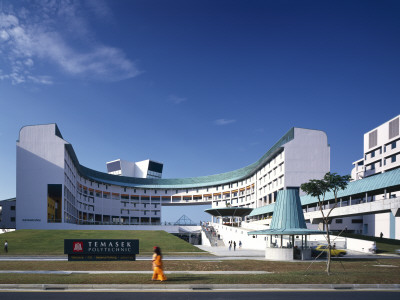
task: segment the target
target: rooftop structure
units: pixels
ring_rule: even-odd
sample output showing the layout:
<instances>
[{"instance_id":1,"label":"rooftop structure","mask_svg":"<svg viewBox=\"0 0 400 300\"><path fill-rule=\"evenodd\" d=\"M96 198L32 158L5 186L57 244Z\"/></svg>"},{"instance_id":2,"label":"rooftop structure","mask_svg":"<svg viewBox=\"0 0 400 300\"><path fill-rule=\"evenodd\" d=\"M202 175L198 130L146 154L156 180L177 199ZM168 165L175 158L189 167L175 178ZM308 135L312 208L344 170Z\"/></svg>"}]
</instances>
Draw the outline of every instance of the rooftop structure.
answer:
<instances>
[{"instance_id":1,"label":"rooftop structure","mask_svg":"<svg viewBox=\"0 0 400 300\"><path fill-rule=\"evenodd\" d=\"M124 176L130 177L145 178L162 178L163 165L162 163L147 159L139 162L131 162L124 160L119 159L112 161L106 163L108 174Z\"/></svg>"}]
</instances>

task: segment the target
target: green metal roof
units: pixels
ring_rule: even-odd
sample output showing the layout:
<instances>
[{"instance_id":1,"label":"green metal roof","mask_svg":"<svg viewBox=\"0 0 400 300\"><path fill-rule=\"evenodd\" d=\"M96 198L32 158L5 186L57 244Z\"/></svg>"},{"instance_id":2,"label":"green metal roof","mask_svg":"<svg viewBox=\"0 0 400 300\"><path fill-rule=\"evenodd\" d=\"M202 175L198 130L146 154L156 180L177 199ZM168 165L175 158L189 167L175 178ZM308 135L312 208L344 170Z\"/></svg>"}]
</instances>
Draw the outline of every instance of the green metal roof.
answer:
<instances>
[{"instance_id":1,"label":"green metal roof","mask_svg":"<svg viewBox=\"0 0 400 300\"><path fill-rule=\"evenodd\" d=\"M0 202L4 201L5 202L9 202L16 201L16 198L15 197L13 198L8 199L0 200Z\"/></svg>"},{"instance_id":2,"label":"green metal roof","mask_svg":"<svg viewBox=\"0 0 400 300\"><path fill-rule=\"evenodd\" d=\"M364 194L371 191L382 190L386 188L390 188L396 186L400 186L400 168L399 168L359 180L355 181L349 182L347 188L338 192L338 198L351 196L352 195ZM275 203L257 208L255 208L249 216L254 216L266 214L274 212L275 207ZM307 195L300 197L301 201L301 205L306 205L316 203L318 202L318 198ZM333 200L334 196L333 193L327 193L325 199L326 200Z\"/></svg>"},{"instance_id":3,"label":"green metal roof","mask_svg":"<svg viewBox=\"0 0 400 300\"><path fill-rule=\"evenodd\" d=\"M295 188L290 188L290 189L278 191L277 200L275 204L275 209L270 226L270 229L254 231L247 233L250 235L272 235L276 234L280 235L301 234L318 234L322 233L318 230L309 230L306 225L303 212L300 201L299 190Z\"/></svg>"},{"instance_id":4,"label":"green metal roof","mask_svg":"<svg viewBox=\"0 0 400 300\"><path fill-rule=\"evenodd\" d=\"M346 189L338 192L338 198L352 196L350 195L364 194L368 192L379 190L396 186L400 186L400 168L383 173L379 174L355 181L349 182ZM316 197L312 197L307 195L301 197L301 201L302 205L317 203L318 199ZM328 192L325 197L325 200L331 200L335 198L332 192Z\"/></svg>"},{"instance_id":5,"label":"green metal roof","mask_svg":"<svg viewBox=\"0 0 400 300\"><path fill-rule=\"evenodd\" d=\"M271 204L257 208L253 209L249 216L251 217L252 216L262 215L275 212L274 211L275 205L275 203L273 203Z\"/></svg>"},{"instance_id":6,"label":"green metal roof","mask_svg":"<svg viewBox=\"0 0 400 300\"><path fill-rule=\"evenodd\" d=\"M299 193L299 189L287 189L278 191L274 214L270 225L270 229L278 229L280 230L290 228L307 228L305 223L304 216L300 201Z\"/></svg>"},{"instance_id":7,"label":"green metal roof","mask_svg":"<svg viewBox=\"0 0 400 300\"><path fill-rule=\"evenodd\" d=\"M138 178L113 175L97 171L83 166L79 162L71 144L66 144L65 146L81 176L91 180L108 184L131 187L153 189L171 189L194 188L219 185L241 180L250 176L256 172L262 165L271 159L283 149L282 146L290 141L294 139L294 128L291 128L287 133L264 154L259 160L252 164L243 168L228 172L214 175L187 178L169 179L160 179Z\"/></svg>"}]
</instances>

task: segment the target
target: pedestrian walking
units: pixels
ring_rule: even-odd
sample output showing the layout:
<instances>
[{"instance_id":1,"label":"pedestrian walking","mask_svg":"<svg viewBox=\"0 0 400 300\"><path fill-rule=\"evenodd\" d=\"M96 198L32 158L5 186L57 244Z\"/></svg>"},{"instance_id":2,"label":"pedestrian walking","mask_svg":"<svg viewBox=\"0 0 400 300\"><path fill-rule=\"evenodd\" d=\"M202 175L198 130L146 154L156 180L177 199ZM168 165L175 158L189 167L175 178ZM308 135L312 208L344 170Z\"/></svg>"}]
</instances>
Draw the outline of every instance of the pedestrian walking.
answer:
<instances>
[{"instance_id":1,"label":"pedestrian walking","mask_svg":"<svg viewBox=\"0 0 400 300\"><path fill-rule=\"evenodd\" d=\"M8 243L6 239L4 246L4 250L7 254L8 252Z\"/></svg>"},{"instance_id":2,"label":"pedestrian walking","mask_svg":"<svg viewBox=\"0 0 400 300\"><path fill-rule=\"evenodd\" d=\"M232 246L232 242L230 240L229 242L229 251L231 251Z\"/></svg>"},{"instance_id":3,"label":"pedestrian walking","mask_svg":"<svg viewBox=\"0 0 400 300\"><path fill-rule=\"evenodd\" d=\"M234 252L236 249L236 241L234 241L233 244Z\"/></svg>"},{"instance_id":4,"label":"pedestrian walking","mask_svg":"<svg viewBox=\"0 0 400 300\"><path fill-rule=\"evenodd\" d=\"M154 247L154 252L152 261L153 265L153 273L152 280L158 280L163 281L167 280L167 279L163 272L163 267L161 249L158 247Z\"/></svg>"},{"instance_id":5,"label":"pedestrian walking","mask_svg":"<svg viewBox=\"0 0 400 300\"><path fill-rule=\"evenodd\" d=\"M239 249L243 248L242 247L242 243L243 242L239 241Z\"/></svg>"}]
</instances>

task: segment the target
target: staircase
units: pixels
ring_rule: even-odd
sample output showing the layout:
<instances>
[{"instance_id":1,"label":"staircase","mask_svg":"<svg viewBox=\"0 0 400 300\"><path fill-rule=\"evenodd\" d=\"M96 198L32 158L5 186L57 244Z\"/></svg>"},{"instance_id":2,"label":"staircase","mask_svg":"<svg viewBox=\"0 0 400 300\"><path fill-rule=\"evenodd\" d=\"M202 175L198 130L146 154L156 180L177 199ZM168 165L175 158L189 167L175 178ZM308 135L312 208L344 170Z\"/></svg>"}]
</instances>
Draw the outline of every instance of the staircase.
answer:
<instances>
[{"instance_id":1,"label":"staircase","mask_svg":"<svg viewBox=\"0 0 400 300\"><path fill-rule=\"evenodd\" d=\"M221 247L225 246L225 245L223 241L224 240L218 239L218 236L213 226L207 225L202 225L202 230L205 234L208 239L209 240L212 247Z\"/></svg>"}]
</instances>

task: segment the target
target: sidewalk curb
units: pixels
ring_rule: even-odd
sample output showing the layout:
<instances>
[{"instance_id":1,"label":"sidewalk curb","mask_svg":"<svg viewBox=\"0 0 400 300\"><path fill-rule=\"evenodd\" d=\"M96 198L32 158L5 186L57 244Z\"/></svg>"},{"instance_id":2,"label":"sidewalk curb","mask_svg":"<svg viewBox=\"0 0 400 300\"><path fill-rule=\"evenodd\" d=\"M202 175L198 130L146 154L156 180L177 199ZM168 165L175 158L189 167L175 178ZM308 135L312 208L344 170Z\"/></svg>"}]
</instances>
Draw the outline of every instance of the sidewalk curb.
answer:
<instances>
[{"instance_id":1,"label":"sidewalk curb","mask_svg":"<svg viewBox=\"0 0 400 300\"><path fill-rule=\"evenodd\" d=\"M171 291L181 290L186 291L241 291L245 290L260 291L290 291L294 290L299 291L348 291L368 291L373 290L400 291L400 284L235 284L168 284L159 282L158 284L117 284L113 285L99 284L11 284L0 284L0 291L25 291L29 290L34 291L46 291L50 292L61 291L110 291Z\"/></svg>"}]
</instances>

